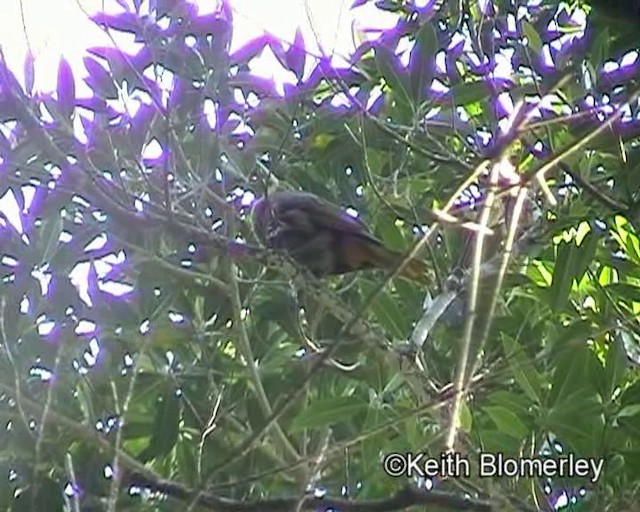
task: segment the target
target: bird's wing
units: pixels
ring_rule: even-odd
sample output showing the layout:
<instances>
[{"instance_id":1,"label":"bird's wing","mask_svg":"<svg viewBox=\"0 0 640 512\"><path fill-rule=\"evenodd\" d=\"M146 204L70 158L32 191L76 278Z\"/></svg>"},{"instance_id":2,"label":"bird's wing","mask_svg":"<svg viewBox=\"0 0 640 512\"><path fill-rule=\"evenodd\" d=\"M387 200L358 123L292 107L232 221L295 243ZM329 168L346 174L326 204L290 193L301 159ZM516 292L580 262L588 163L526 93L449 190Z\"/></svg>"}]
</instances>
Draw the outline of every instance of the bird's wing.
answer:
<instances>
[{"instance_id":1,"label":"bird's wing","mask_svg":"<svg viewBox=\"0 0 640 512\"><path fill-rule=\"evenodd\" d=\"M287 192L274 193L270 200L272 204L277 205L277 214L281 221L296 229L323 228L366 237L377 241L371 234L367 226L360 220L350 215L340 208L312 194L301 192Z\"/></svg>"}]
</instances>

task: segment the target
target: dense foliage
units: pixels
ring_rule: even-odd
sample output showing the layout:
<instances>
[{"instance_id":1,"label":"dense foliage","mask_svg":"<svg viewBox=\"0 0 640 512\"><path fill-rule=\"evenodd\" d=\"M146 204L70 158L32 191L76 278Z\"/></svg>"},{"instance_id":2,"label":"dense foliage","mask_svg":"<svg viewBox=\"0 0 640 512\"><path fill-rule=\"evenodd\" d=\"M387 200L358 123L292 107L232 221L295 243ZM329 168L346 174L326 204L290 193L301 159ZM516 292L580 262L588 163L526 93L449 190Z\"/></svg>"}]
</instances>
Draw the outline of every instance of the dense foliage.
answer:
<instances>
[{"instance_id":1,"label":"dense foliage","mask_svg":"<svg viewBox=\"0 0 640 512\"><path fill-rule=\"evenodd\" d=\"M55 93L33 91L33 59L26 57L24 85L0 62L0 257L1 510L238 510L396 510L440 507L444 510L546 510L569 503L580 510L635 510L640 495L640 243L637 230L640 208L639 69L637 47L638 8L614 2L434 1L420 8L411 1L378 0L376 6L397 15L397 26L363 42L345 64L308 54L301 34L287 44L265 35L231 54L232 11L226 4L215 14L202 14L189 2L119 1L123 13L93 17L109 31L135 34L135 49L89 48L85 60L90 96L76 94L74 71L61 61ZM373 271L316 280L286 257L259 246L247 218L252 197L287 188L304 190L354 210L391 249L414 252L433 269L430 287ZM592 458L606 462L597 482L582 476L480 478L477 456L481 451L513 458ZM409 452L439 459L449 449L470 461L471 474L431 478L391 477L382 468L385 454ZM282 95L274 82L251 74L250 62L265 51L272 51L290 79Z\"/></svg>"}]
</instances>

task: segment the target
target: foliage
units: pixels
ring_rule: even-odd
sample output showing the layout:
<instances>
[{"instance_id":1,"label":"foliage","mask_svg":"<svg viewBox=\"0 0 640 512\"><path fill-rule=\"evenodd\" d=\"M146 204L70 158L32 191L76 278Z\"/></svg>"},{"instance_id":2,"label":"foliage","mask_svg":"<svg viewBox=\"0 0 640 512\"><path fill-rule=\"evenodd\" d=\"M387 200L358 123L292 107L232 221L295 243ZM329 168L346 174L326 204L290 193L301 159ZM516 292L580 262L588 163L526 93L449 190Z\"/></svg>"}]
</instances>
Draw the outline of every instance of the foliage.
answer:
<instances>
[{"instance_id":1,"label":"foliage","mask_svg":"<svg viewBox=\"0 0 640 512\"><path fill-rule=\"evenodd\" d=\"M189 3L152 1L147 15L136 0L121 15L98 14L94 21L114 32L134 33L137 49L89 48L85 60L90 96L76 94L73 70L61 61L55 93L33 91L33 59L26 58L24 88L4 65L0 66L0 194L13 203L18 226L5 212L0 218L0 392L3 482L0 503L3 510L175 510L177 500L209 510L263 510L324 509L398 510L421 503L459 510L545 510L570 498L582 510L633 510L638 499L640 437L639 324L640 301L638 64L628 57L615 67L605 63L626 55L632 27L583 37L579 14L590 8L583 2L514 8L508 1L415 4L386 0L374 4L397 15L397 26L358 47L346 68L307 54L301 34L290 45L264 35L231 54L232 16L228 6L205 16ZM257 245L246 216L250 198L278 188L302 189L355 209L386 244L401 251L415 248L435 269L431 288L372 272L317 281ZM590 457L607 461L600 478L478 477L477 453L501 453L508 457ZM470 475L430 479L392 478L382 470L385 454L412 452L438 458L450 447L472 462ZM273 81L253 75L249 63L269 48L292 80L281 96ZM442 317L431 306L448 293L456 300ZM596 4L587 17L587 27L610 19ZM493 236L469 236L469 227L492 229Z\"/></svg>"}]
</instances>

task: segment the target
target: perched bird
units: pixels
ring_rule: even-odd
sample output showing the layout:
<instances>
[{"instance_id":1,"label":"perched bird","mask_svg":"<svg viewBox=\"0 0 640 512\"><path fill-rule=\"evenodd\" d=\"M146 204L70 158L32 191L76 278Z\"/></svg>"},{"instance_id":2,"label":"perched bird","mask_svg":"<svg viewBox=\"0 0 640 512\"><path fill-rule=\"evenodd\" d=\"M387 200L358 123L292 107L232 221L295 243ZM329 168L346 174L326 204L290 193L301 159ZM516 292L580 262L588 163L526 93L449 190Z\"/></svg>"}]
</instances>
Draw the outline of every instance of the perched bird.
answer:
<instances>
[{"instance_id":1,"label":"perched bird","mask_svg":"<svg viewBox=\"0 0 640 512\"><path fill-rule=\"evenodd\" d=\"M363 222L353 217L338 207L310 193L291 191L281 191L272 193L256 201L252 209L252 218L254 230L258 238L266 247L287 252L293 260L311 271L317 277L347 273L360 270L378 268L388 270L396 268L404 259L404 255L386 248L383 243L374 237ZM400 271L401 276L422 283L427 283L428 269L424 262L411 258Z\"/></svg>"}]
</instances>

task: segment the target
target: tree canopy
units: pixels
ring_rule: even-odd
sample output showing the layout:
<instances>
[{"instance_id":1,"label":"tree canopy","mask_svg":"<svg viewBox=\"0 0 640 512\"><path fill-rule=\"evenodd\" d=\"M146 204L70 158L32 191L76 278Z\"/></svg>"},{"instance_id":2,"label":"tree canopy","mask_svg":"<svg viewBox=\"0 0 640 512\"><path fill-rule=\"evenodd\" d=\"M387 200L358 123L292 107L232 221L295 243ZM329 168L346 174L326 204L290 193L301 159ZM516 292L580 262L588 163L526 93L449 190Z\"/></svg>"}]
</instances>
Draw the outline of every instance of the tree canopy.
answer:
<instances>
[{"instance_id":1,"label":"tree canopy","mask_svg":"<svg viewBox=\"0 0 640 512\"><path fill-rule=\"evenodd\" d=\"M26 56L24 85L0 59L0 233L0 386L1 510L166 510L267 511L290 510L382 511L405 510L635 510L640 496L640 239L639 2L355 0L352 9L370 2L398 17L395 27L362 39L354 53L341 59L309 51L301 32L289 43L265 34L231 53L232 9L225 3L212 15L185 1L120 1L121 14L98 13L92 19L112 34L132 33L137 50L93 46L84 59L89 96L75 92L77 71L61 60L55 92L34 91L33 57ZM254 199L279 190L308 191L358 215L387 247L425 260L431 271L428 285L399 278L396 272L369 271L318 279L280 252L263 247L252 230L249 212ZM270 50L291 79L283 88L251 71L252 60ZM497 475L485 457L504 459Z\"/></svg>"}]
</instances>

